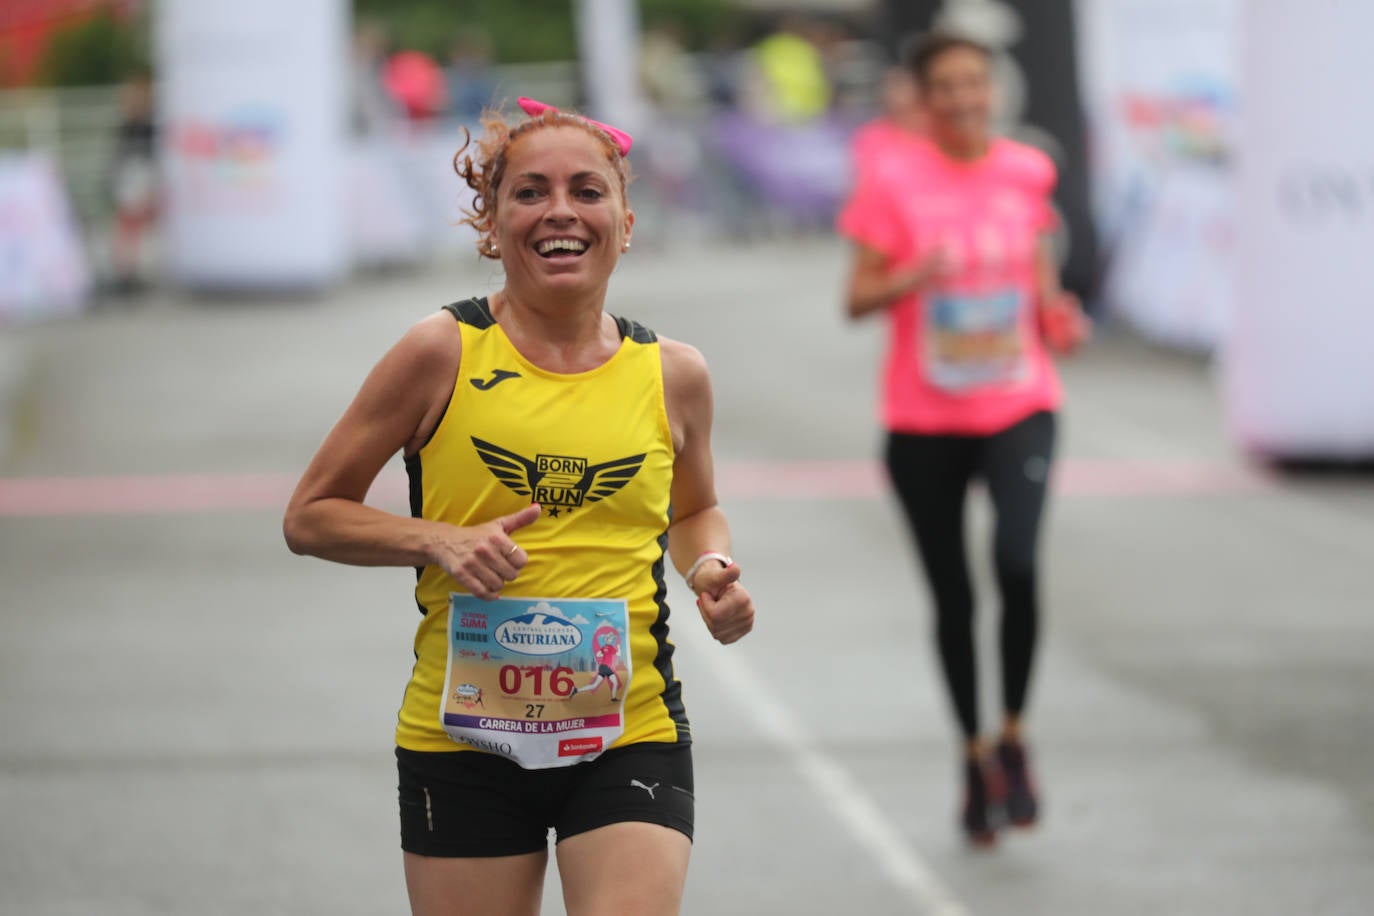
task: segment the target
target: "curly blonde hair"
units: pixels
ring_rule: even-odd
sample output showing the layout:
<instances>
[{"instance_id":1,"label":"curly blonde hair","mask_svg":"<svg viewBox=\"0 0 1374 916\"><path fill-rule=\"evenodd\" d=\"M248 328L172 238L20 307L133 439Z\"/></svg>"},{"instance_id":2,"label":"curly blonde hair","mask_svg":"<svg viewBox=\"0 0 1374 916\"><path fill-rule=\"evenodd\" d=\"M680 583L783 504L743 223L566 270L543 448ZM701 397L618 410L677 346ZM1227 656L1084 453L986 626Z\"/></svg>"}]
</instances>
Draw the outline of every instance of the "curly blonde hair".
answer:
<instances>
[{"instance_id":1,"label":"curly blonde hair","mask_svg":"<svg viewBox=\"0 0 1374 916\"><path fill-rule=\"evenodd\" d=\"M628 207L627 188L632 178L630 166L608 133L574 113L550 109L513 127L499 110L485 109L481 117L482 136L477 139L463 126L464 141L454 156L453 165L455 171L474 193L472 209L463 208L464 218L459 222L475 229L478 234L476 248L480 257L499 260L499 255L493 244L495 203L504 177L510 148L517 139L542 128L553 126L572 126L582 129L598 140L617 178L622 202Z\"/></svg>"}]
</instances>

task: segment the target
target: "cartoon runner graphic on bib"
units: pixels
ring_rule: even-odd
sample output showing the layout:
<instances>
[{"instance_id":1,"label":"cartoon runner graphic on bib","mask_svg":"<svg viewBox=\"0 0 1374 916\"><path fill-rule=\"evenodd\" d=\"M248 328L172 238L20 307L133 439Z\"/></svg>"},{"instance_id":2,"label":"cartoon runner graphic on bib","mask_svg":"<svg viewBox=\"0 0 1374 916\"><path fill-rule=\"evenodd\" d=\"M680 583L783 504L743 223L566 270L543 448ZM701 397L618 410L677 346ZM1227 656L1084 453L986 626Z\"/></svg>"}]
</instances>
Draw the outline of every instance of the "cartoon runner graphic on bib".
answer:
<instances>
[{"instance_id":1,"label":"cartoon runner graphic on bib","mask_svg":"<svg viewBox=\"0 0 1374 916\"><path fill-rule=\"evenodd\" d=\"M598 664L597 674L594 679L582 688L573 688L573 694L583 693L588 694L595 693L604 681L608 681L612 684L610 701L618 702L618 693L622 691L624 685L615 669L620 651L620 637L614 627L602 626L595 633L593 639L593 651Z\"/></svg>"}]
</instances>

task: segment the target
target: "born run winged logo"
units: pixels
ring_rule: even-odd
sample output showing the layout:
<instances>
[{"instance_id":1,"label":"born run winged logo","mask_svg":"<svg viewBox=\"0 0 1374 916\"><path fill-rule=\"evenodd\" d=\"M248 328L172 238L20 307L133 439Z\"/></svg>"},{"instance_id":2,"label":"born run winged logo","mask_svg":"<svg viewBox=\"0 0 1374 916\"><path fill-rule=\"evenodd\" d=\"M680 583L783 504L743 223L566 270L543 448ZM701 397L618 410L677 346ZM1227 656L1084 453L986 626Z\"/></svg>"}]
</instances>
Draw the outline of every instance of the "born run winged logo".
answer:
<instances>
[{"instance_id":1,"label":"born run winged logo","mask_svg":"<svg viewBox=\"0 0 1374 916\"><path fill-rule=\"evenodd\" d=\"M531 497L532 501L547 507L549 516L556 517L561 513L600 500L617 492L633 478L646 459L644 453L589 466L586 457L539 454L531 459L476 437L470 437L478 454L495 477L518 495Z\"/></svg>"}]
</instances>

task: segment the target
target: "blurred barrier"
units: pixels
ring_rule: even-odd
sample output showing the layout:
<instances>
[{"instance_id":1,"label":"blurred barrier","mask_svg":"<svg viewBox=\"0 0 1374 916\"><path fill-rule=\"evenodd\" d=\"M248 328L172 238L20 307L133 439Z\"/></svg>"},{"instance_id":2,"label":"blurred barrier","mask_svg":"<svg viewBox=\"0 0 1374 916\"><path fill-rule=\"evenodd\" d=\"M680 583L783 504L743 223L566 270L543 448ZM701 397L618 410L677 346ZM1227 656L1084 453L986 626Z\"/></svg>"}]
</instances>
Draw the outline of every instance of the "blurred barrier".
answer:
<instances>
[{"instance_id":1,"label":"blurred barrier","mask_svg":"<svg viewBox=\"0 0 1374 916\"><path fill-rule=\"evenodd\" d=\"M108 182L116 128L120 119L118 86L61 89L36 88L0 90L0 149L36 151L50 158L58 168L77 216L84 225L92 225L108 218L112 208Z\"/></svg>"},{"instance_id":2,"label":"blurred barrier","mask_svg":"<svg viewBox=\"0 0 1374 916\"><path fill-rule=\"evenodd\" d=\"M840 117L826 117L798 124L783 124L761 121L742 112L722 112L709 121L706 136L709 146L731 170L757 206L771 210L785 222L795 226L828 228L851 184L848 141L856 125Z\"/></svg>"},{"instance_id":3,"label":"blurred barrier","mask_svg":"<svg viewBox=\"0 0 1374 916\"><path fill-rule=\"evenodd\" d=\"M424 217L420 204L421 196L408 186L405 165L392 142L372 137L358 140L350 144L345 182L348 213L349 247L352 263L359 268L380 267L416 262L430 249L432 226Z\"/></svg>"},{"instance_id":4,"label":"blurred barrier","mask_svg":"<svg viewBox=\"0 0 1374 916\"><path fill-rule=\"evenodd\" d=\"M630 202L640 218L635 230L639 245L674 244L701 237L738 238L803 231L827 232L851 182L848 142L860 118L844 112L798 124L777 124L726 107L689 113L650 111L629 158L635 178L630 188ZM398 125L353 142L350 173L358 183L349 189L354 263L362 267L421 261L435 254L475 257L475 232L458 222L473 196L452 169L453 158L463 141L461 122L431 121L420 124Z\"/></svg>"},{"instance_id":5,"label":"blurred barrier","mask_svg":"<svg viewBox=\"0 0 1374 916\"><path fill-rule=\"evenodd\" d=\"M64 187L52 160L42 154L0 155L0 324L34 318L52 317L77 313L87 304L91 290L91 274Z\"/></svg>"},{"instance_id":6,"label":"blurred barrier","mask_svg":"<svg viewBox=\"0 0 1374 916\"><path fill-rule=\"evenodd\" d=\"M414 266L437 256L475 257L472 230L458 223L472 195L452 171L452 158L462 142L462 122L442 118L415 122L398 118L352 139L322 133L347 79L310 102L302 95L320 91L317 50L291 23L311 15L308 3L275 17L243 22L264 0L247 0L223 11L217 4L165 6L157 25L159 64L157 109L165 206L155 272L189 288L309 287L355 268ZM877 46L855 40L846 50L846 101L831 117L785 126L735 110L725 99L704 100L688 109L649 108L635 142L631 201L642 217L636 238L645 246L702 238L744 238L781 232L826 231L850 181L847 145L851 132L871 107L881 63ZM0 147L43 151L57 164L100 279L109 272L105 251L112 218L110 178L114 135L121 118L118 87L0 91ZM492 66L494 102L518 120L513 98L526 94L562 107L583 107L576 61ZM726 79L748 56L743 52L689 58L707 82ZM311 28L334 27L317 17Z\"/></svg>"},{"instance_id":7,"label":"blurred barrier","mask_svg":"<svg viewBox=\"0 0 1374 916\"><path fill-rule=\"evenodd\" d=\"M1237 119L1236 56L1241 0L1079 0L1085 103L1089 117L1094 207L1104 243L1104 304L1154 340L1182 348L1210 350L1224 337L1233 297L1233 220L1232 167Z\"/></svg>"},{"instance_id":8,"label":"blurred barrier","mask_svg":"<svg viewBox=\"0 0 1374 916\"><path fill-rule=\"evenodd\" d=\"M200 0L196 3L168 3L155 6L164 191L163 265L170 280L193 288L316 288L341 279L348 267L346 208L340 191L346 167L344 90L347 82L347 4L342 0Z\"/></svg>"},{"instance_id":9,"label":"blurred barrier","mask_svg":"<svg viewBox=\"0 0 1374 916\"><path fill-rule=\"evenodd\" d=\"M463 208L472 204L472 193L453 169L453 159L463 142L463 124L456 121L433 121L353 140L350 157L367 185L350 187L351 207L348 219L352 235L351 260L358 267L382 266L421 262L433 256L458 253L476 255L474 230L460 224ZM481 133L477 125L465 125L475 133Z\"/></svg>"},{"instance_id":10,"label":"blurred barrier","mask_svg":"<svg viewBox=\"0 0 1374 916\"><path fill-rule=\"evenodd\" d=\"M1296 459L1374 459L1374 118L1369 117L1370 87L1374 80L1368 37L1374 33L1374 5L1367 0L1329 0L1321 4L1299 4L1281 0L1250 0L1244 6L1241 84L1246 105L1240 131L1237 207L1237 307L1231 315L1223 352L1224 401L1231 430L1247 449L1272 457Z\"/></svg>"}]
</instances>

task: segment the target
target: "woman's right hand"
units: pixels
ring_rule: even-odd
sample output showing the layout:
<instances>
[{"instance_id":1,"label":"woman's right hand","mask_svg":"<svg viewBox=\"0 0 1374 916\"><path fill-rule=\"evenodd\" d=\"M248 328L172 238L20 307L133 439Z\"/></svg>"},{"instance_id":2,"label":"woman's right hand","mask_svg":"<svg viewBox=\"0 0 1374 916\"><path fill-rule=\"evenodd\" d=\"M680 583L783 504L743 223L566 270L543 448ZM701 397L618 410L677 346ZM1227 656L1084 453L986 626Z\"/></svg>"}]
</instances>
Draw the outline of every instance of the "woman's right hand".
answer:
<instances>
[{"instance_id":1,"label":"woman's right hand","mask_svg":"<svg viewBox=\"0 0 1374 916\"><path fill-rule=\"evenodd\" d=\"M918 292L940 283L954 273L954 264L946 249L942 246L936 246L929 251L913 266L908 268L899 275L907 292Z\"/></svg>"},{"instance_id":2,"label":"woman's right hand","mask_svg":"<svg viewBox=\"0 0 1374 916\"><path fill-rule=\"evenodd\" d=\"M517 512L476 526L466 527L442 525L443 532L433 546L433 562L475 597L486 600L498 598L505 584L515 579L528 561L528 554L510 537L514 532L536 521L543 510L538 504L532 504Z\"/></svg>"},{"instance_id":3,"label":"woman's right hand","mask_svg":"<svg viewBox=\"0 0 1374 916\"><path fill-rule=\"evenodd\" d=\"M954 264L942 246L934 247L912 265L893 268L886 253L859 243L855 249L846 303L847 314L852 320L887 309L905 296L922 291L942 282L954 272Z\"/></svg>"}]
</instances>

